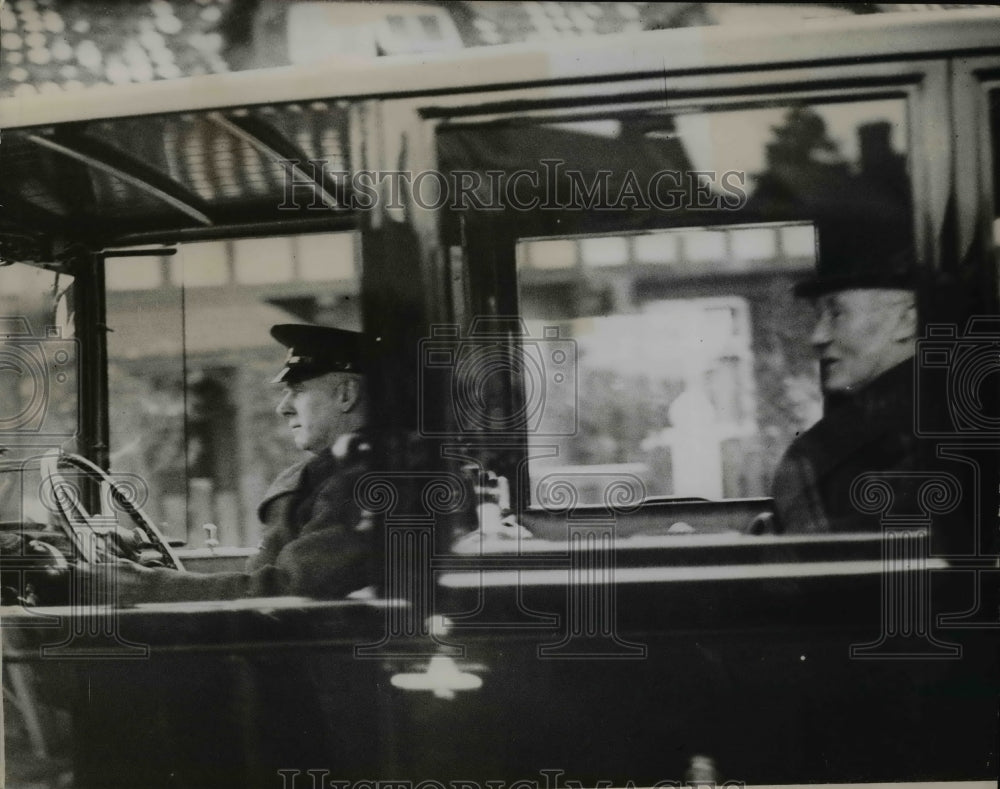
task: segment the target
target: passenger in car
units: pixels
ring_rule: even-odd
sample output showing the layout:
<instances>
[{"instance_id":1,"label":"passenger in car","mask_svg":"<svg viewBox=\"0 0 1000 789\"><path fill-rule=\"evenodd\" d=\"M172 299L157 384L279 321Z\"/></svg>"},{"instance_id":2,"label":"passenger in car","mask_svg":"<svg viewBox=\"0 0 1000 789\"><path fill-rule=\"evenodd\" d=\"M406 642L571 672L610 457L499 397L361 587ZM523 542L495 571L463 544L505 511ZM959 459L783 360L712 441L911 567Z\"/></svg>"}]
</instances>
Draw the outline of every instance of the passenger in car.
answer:
<instances>
[{"instance_id":1,"label":"passenger in car","mask_svg":"<svg viewBox=\"0 0 1000 789\"><path fill-rule=\"evenodd\" d=\"M276 412L287 421L296 446L311 455L282 472L269 488L257 512L264 527L259 553L249 561L247 572L203 574L145 567L131 562L117 562L117 605L137 602L222 599L292 595L334 599L366 587L371 523L354 501L354 485L367 468L368 444L365 438L367 402L362 354L362 334L343 330L309 325L283 324L272 327L271 336L288 348L285 365L272 381L285 387Z\"/></svg>"},{"instance_id":2,"label":"passenger in car","mask_svg":"<svg viewBox=\"0 0 1000 789\"><path fill-rule=\"evenodd\" d=\"M817 322L810 340L819 360L820 382L824 397L824 417L790 444L776 470L772 488L778 529L793 532L840 532L878 529L878 518L862 516L852 504L850 489L857 476L866 472L912 471L918 468L918 445L914 432L914 356L917 327L912 260L909 248L892 245L886 236L856 228L836 228L842 235L827 237L831 242L821 257L815 278L797 284L796 295L813 299L817 309Z\"/></svg>"}]
</instances>

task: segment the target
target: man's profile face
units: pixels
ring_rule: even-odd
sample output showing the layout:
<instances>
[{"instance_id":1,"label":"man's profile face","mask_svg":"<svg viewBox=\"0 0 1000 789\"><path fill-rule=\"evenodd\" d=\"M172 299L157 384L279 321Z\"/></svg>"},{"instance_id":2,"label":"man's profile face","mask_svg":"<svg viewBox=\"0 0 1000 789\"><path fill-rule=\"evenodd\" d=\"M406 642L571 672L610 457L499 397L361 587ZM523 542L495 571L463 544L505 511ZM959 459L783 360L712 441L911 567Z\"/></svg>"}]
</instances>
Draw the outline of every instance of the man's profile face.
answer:
<instances>
[{"instance_id":1,"label":"man's profile face","mask_svg":"<svg viewBox=\"0 0 1000 789\"><path fill-rule=\"evenodd\" d=\"M328 373L316 377L284 384L283 395L276 408L277 413L286 419L291 430L294 442L298 448L316 453L331 447L341 431L342 415L338 394L343 377L337 373Z\"/></svg>"},{"instance_id":2,"label":"man's profile face","mask_svg":"<svg viewBox=\"0 0 1000 789\"><path fill-rule=\"evenodd\" d=\"M858 390L889 369L912 355L915 326L913 299L911 291L890 289L847 289L822 295L815 300L817 323L811 339L820 363L821 386L825 393L850 393Z\"/></svg>"}]
</instances>

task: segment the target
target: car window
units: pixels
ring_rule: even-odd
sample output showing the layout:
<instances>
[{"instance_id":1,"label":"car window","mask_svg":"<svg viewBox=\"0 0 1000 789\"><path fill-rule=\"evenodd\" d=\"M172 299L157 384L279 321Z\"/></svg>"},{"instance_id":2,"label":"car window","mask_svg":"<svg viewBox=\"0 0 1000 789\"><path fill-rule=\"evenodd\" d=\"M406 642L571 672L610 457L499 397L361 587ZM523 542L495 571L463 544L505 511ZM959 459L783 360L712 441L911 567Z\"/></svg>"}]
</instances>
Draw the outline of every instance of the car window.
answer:
<instances>
[{"instance_id":1,"label":"car window","mask_svg":"<svg viewBox=\"0 0 1000 789\"><path fill-rule=\"evenodd\" d=\"M181 244L175 255L110 258L107 262L109 387L112 469L142 476L150 492L144 509L169 537L197 547L214 538L226 546L254 547L259 539L256 507L271 480L299 456L274 411L280 389L268 383L280 368L286 351L269 336L269 328L276 323L309 322L360 330L358 251L355 234L337 233ZM203 529L205 523L215 525L214 533Z\"/></svg>"},{"instance_id":2,"label":"car window","mask_svg":"<svg viewBox=\"0 0 1000 789\"><path fill-rule=\"evenodd\" d=\"M10 263L0 267L0 408L0 449L12 453L20 445L62 446L73 450L79 426L78 403L78 347L74 336L73 317L73 276L22 263Z\"/></svg>"},{"instance_id":3,"label":"car window","mask_svg":"<svg viewBox=\"0 0 1000 789\"><path fill-rule=\"evenodd\" d=\"M789 442L819 419L824 410L810 338L816 318L810 302L793 297L793 285L813 272L820 243L836 246L859 223L883 216L885 233L905 241L912 225L906 150L906 109L903 100L886 99L640 115L542 125L525 136L542 144L550 134L570 135L575 141L564 169L560 195L587 199L595 223L612 224L617 210L622 231L521 238L517 245L518 306L528 328L522 356L526 411L547 421L527 427L532 503L545 505L551 487L571 477L582 502L599 503L602 476L618 475L646 495L719 499L768 496L774 471ZM574 367L559 373L549 358L558 343L567 344ZM621 169L596 170L606 155L619 157ZM634 230L636 224L678 226Z\"/></svg>"},{"instance_id":4,"label":"car window","mask_svg":"<svg viewBox=\"0 0 1000 789\"><path fill-rule=\"evenodd\" d=\"M8 263L0 267L0 522L48 524L51 515L42 493L36 458L46 450L57 449L76 451L79 427L79 350L73 327L73 276L23 263Z\"/></svg>"}]
</instances>

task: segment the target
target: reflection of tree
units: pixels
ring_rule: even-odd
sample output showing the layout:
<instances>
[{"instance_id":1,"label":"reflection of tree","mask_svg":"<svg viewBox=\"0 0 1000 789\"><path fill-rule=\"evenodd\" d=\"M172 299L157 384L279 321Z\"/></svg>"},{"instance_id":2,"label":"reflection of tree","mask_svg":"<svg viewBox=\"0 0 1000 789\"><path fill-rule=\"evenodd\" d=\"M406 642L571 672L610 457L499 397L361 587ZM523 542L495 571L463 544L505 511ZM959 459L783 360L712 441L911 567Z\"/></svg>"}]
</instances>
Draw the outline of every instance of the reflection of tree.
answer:
<instances>
[{"instance_id":1,"label":"reflection of tree","mask_svg":"<svg viewBox=\"0 0 1000 789\"><path fill-rule=\"evenodd\" d=\"M754 176L755 187L747 208L761 219L807 219L821 226L841 226L851 222L888 223L897 234L909 218L910 195L904 155L895 152L891 146L892 125L888 120L861 124L857 127L859 162L849 163L835 142L828 135L825 121L814 109L799 106L788 109L782 124L772 127L773 138L766 146L766 169Z\"/></svg>"},{"instance_id":2,"label":"reflection of tree","mask_svg":"<svg viewBox=\"0 0 1000 789\"><path fill-rule=\"evenodd\" d=\"M800 164L813 161L818 162L826 162L832 165L843 162L836 143L827 136L825 121L809 107L794 107L786 113L783 125L772 127L774 140L767 145L767 158L769 169L780 163Z\"/></svg>"},{"instance_id":3,"label":"reflection of tree","mask_svg":"<svg viewBox=\"0 0 1000 789\"><path fill-rule=\"evenodd\" d=\"M813 328L814 314L810 305L794 298L792 294L792 277L772 279L764 298L751 300L751 318L754 329L754 367L758 390L757 415L762 441L763 466L770 473L776 466L784 450L796 436L810 426L818 416L821 408L816 369L816 362L808 341Z\"/></svg>"},{"instance_id":4,"label":"reflection of tree","mask_svg":"<svg viewBox=\"0 0 1000 789\"><path fill-rule=\"evenodd\" d=\"M634 461L642 455L641 444L644 439L667 424L667 408L683 388L680 380L653 380L644 375L624 375L618 371L606 370L585 370L579 380L579 431L570 444L570 462L584 464L619 463Z\"/></svg>"},{"instance_id":5,"label":"reflection of tree","mask_svg":"<svg viewBox=\"0 0 1000 789\"><path fill-rule=\"evenodd\" d=\"M810 107L793 107L787 111L781 124L772 128L773 137L766 147L766 169L754 177L755 187L747 208L762 220L809 220L818 230L823 262L835 266L844 260L865 261L876 267L910 242L910 196L905 157L891 149L892 123L882 120L857 126L859 161L849 162L828 134L825 120ZM813 422L821 410L814 357L807 341L814 327L811 306L791 296L792 277L771 280L763 297L751 299L755 377L758 384L758 416L764 440L765 467L772 468L786 445Z\"/></svg>"},{"instance_id":6,"label":"reflection of tree","mask_svg":"<svg viewBox=\"0 0 1000 789\"><path fill-rule=\"evenodd\" d=\"M14 263L0 268L0 315L4 316L4 331L11 334L0 336L0 349L9 341L21 347L0 364L0 413L5 420L4 430L30 429L32 425L46 435L74 436L79 428L76 359L70 364L56 362L54 353L73 337L72 317L67 315L65 325L58 325L58 306L68 282L52 272L33 268L26 264ZM28 359L36 364L44 377L28 374ZM13 418L17 415L35 417L23 423ZM58 331L58 338L52 338L49 331L54 325ZM7 437L0 433L0 447ZM63 448L70 450L76 449L68 443Z\"/></svg>"},{"instance_id":7,"label":"reflection of tree","mask_svg":"<svg viewBox=\"0 0 1000 789\"><path fill-rule=\"evenodd\" d=\"M113 470L138 474L149 486L151 496L145 507L152 518L162 522L167 516L161 497L165 495L183 495L185 484L183 446L183 395L178 377L165 372L157 372L112 362L108 368L109 389L112 393L110 411L111 466ZM181 529L184 524L171 524Z\"/></svg>"},{"instance_id":8,"label":"reflection of tree","mask_svg":"<svg viewBox=\"0 0 1000 789\"><path fill-rule=\"evenodd\" d=\"M814 420L820 406L820 396L816 382L816 362L808 343L813 319L811 308L792 297L792 277L773 278L759 297L750 299L753 340L754 376L758 386L757 415L761 439L762 466L773 470L787 445ZM822 215L849 204L847 197L854 189L851 172L835 141L829 137L824 120L810 107L789 108L780 125L772 127L772 138L766 146L766 169L754 177L756 187L750 199L749 208L764 219L807 219L815 221Z\"/></svg>"},{"instance_id":9,"label":"reflection of tree","mask_svg":"<svg viewBox=\"0 0 1000 789\"><path fill-rule=\"evenodd\" d=\"M202 368L190 373L188 381L187 408L188 476L212 479L217 490L235 490L238 470L235 436L235 409L230 397L229 370L222 368Z\"/></svg>"},{"instance_id":10,"label":"reflection of tree","mask_svg":"<svg viewBox=\"0 0 1000 789\"><path fill-rule=\"evenodd\" d=\"M289 439L287 428L274 412L278 390L269 390L264 383L273 375L273 362L247 361L240 380L253 385L229 387L212 375L192 375L188 395L188 425L185 431L182 379L178 366L157 370L157 359L140 364L120 364L112 362L109 366L109 387L111 391L111 429L112 469L140 475L150 487L150 498L145 507L152 518L161 522L171 516L167 500L171 496L186 502L188 477L206 476L214 480L218 490L243 492L246 484L250 498L243 502L242 518L252 519L254 508L265 487L281 470L302 456ZM170 523L176 533L183 534L184 523ZM236 411L242 411L241 429L237 430L235 423Z\"/></svg>"}]
</instances>

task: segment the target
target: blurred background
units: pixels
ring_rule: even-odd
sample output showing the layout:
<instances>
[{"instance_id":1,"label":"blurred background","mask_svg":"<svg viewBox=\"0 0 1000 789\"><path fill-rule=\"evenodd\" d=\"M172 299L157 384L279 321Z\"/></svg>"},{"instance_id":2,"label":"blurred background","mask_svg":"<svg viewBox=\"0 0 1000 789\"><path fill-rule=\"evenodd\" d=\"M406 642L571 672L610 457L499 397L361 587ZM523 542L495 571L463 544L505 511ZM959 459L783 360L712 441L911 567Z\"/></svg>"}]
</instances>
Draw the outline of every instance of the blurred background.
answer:
<instances>
[{"instance_id":1,"label":"blurred background","mask_svg":"<svg viewBox=\"0 0 1000 789\"><path fill-rule=\"evenodd\" d=\"M8 0L0 8L3 59L0 63L0 91L4 95L29 95L81 90L96 84L140 83L203 74L350 58L359 59L525 42L695 26L765 24L782 21L885 12L975 7L969 4L818 3L811 4L749 3L543 2L322 2L274 0L154 0L147 2L94 2L87 0Z\"/></svg>"}]
</instances>

